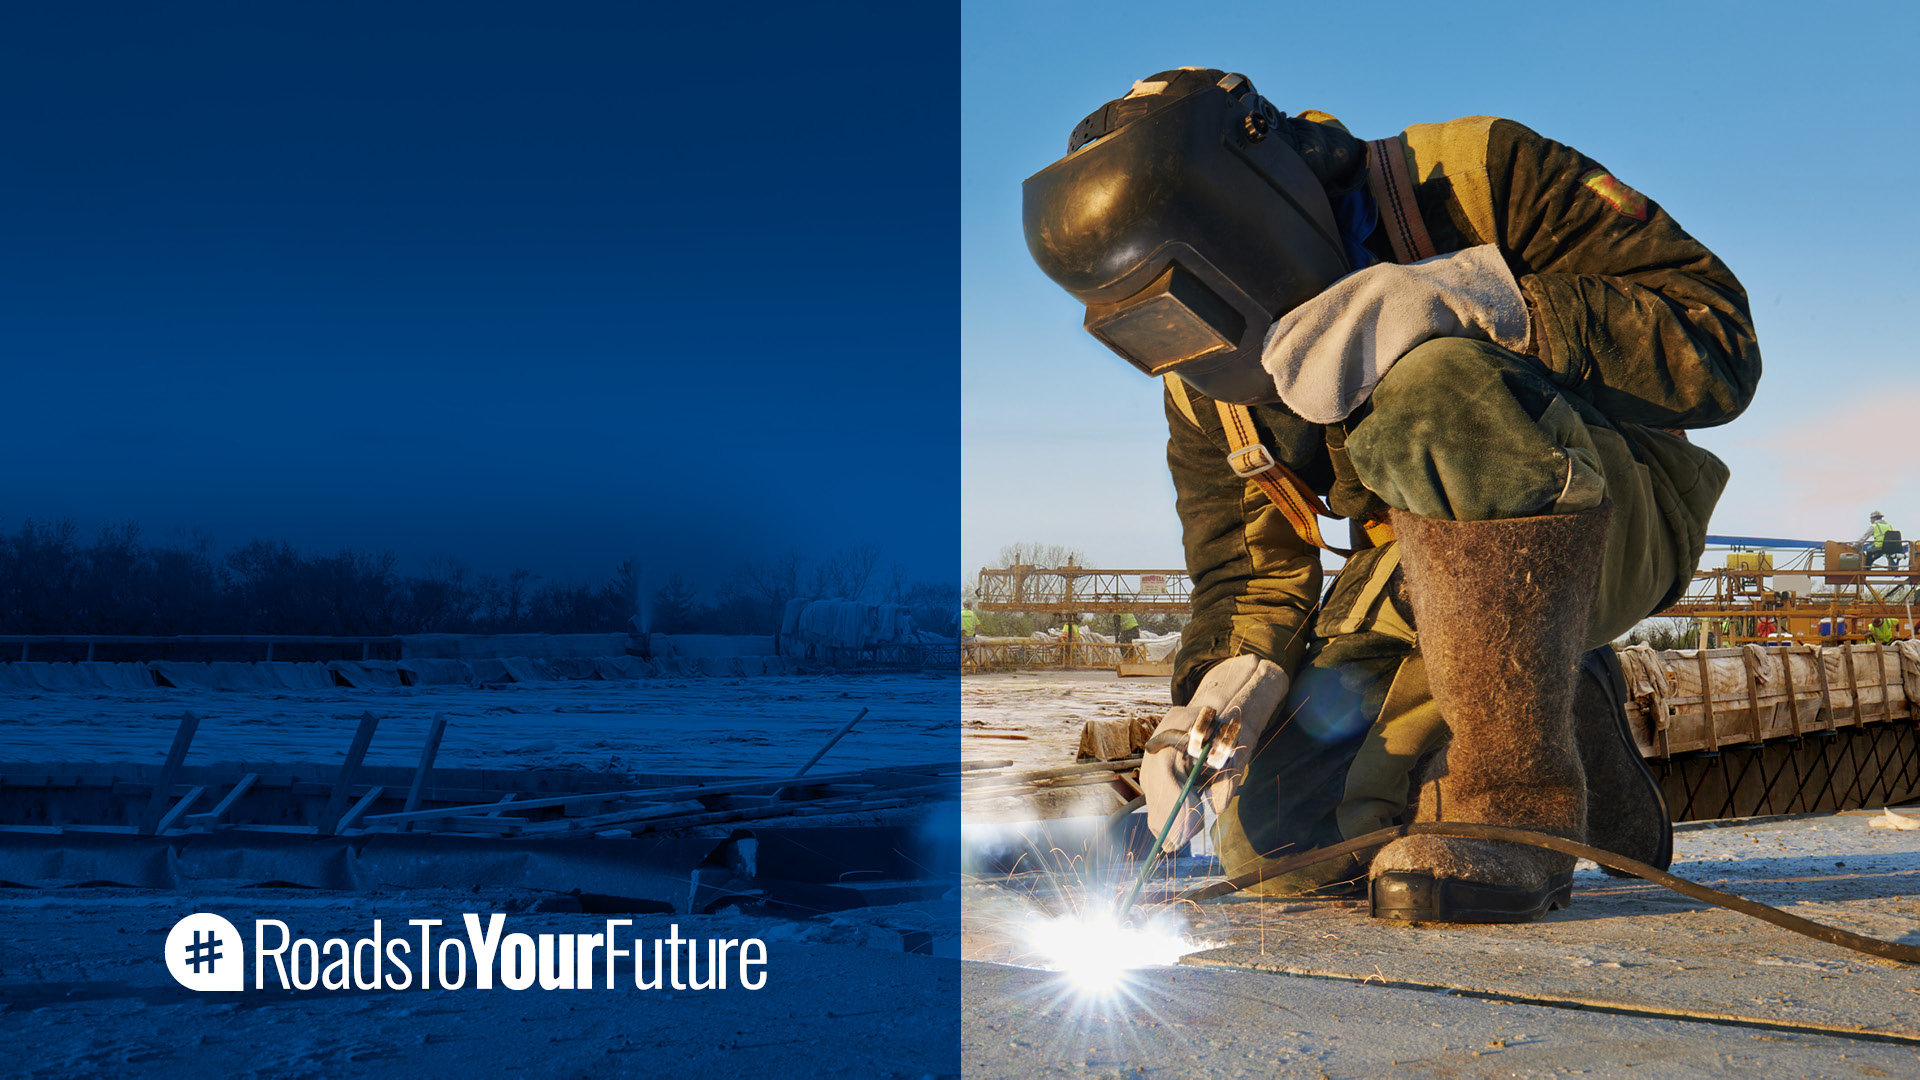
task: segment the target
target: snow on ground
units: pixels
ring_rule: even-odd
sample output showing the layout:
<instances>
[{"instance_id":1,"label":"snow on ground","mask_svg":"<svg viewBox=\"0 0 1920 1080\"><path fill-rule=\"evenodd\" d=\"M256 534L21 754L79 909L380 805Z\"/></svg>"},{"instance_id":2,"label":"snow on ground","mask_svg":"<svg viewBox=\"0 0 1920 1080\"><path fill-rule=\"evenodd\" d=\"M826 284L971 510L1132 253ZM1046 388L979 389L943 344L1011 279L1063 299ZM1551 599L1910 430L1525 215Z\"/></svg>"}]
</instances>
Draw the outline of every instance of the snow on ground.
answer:
<instances>
[{"instance_id":1,"label":"snow on ground","mask_svg":"<svg viewBox=\"0 0 1920 1080\"><path fill-rule=\"evenodd\" d=\"M185 711L201 718L188 761L333 762L343 758L361 716L369 711L382 720L366 758L367 765L414 765L435 714L449 719L436 763L441 767L576 768L611 771L666 771L677 775L775 772L798 767L864 706L871 712L823 759L820 768L847 768L953 760L956 678L939 672L778 677L553 682L478 688L456 686L268 692L167 689L97 692L23 692L0 696L0 761L161 762Z\"/></svg>"}]
</instances>

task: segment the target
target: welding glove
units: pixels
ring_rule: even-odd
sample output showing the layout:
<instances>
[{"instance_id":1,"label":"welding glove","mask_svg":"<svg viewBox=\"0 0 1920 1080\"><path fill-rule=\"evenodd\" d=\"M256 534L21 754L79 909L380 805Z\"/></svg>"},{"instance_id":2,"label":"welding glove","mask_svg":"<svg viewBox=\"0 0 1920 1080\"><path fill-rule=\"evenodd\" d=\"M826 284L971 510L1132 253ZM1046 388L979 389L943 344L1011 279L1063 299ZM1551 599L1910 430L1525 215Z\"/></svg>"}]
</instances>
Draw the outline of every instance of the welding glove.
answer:
<instances>
[{"instance_id":1,"label":"welding glove","mask_svg":"<svg viewBox=\"0 0 1920 1080\"><path fill-rule=\"evenodd\" d=\"M1360 405L1396 361L1424 341L1442 337L1469 337L1524 352L1529 333L1528 309L1515 277L1497 248L1489 243L1405 265L1382 263L1351 273L1273 323L1265 340L1261 360L1286 405L1304 419L1322 424L1341 421Z\"/></svg>"},{"instance_id":2,"label":"welding glove","mask_svg":"<svg viewBox=\"0 0 1920 1080\"><path fill-rule=\"evenodd\" d=\"M1161 848L1167 854L1175 853L1199 831L1204 820L1198 803L1203 791L1217 814L1223 812L1241 780L1251 752L1285 702L1290 680L1282 667L1253 655L1240 655L1220 663L1207 672L1188 704L1169 709L1146 744L1140 772L1141 786L1146 799L1148 825L1156 836L1170 816L1178 815ZM1204 774L1182 803L1179 796L1191 769L1199 766L1215 773L1210 779ZM1215 741L1204 762L1197 761L1209 732Z\"/></svg>"}]
</instances>

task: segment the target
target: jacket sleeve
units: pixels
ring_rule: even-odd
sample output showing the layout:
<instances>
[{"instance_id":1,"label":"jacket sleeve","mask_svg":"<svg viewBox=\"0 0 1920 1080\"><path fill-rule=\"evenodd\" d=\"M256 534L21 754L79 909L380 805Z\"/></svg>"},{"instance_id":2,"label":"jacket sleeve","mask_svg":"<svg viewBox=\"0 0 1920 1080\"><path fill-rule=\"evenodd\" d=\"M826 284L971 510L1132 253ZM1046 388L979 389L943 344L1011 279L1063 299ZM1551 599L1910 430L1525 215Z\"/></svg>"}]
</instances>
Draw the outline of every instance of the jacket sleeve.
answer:
<instances>
[{"instance_id":1,"label":"jacket sleeve","mask_svg":"<svg viewBox=\"0 0 1920 1080\"><path fill-rule=\"evenodd\" d=\"M1317 554L1258 489L1228 469L1224 451L1166 396L1169 426L1168 461L1175 487L1187 567L1192 586L1192 619L1184 630L1176 661L1172 700L1185 705L1211 665L1238 654L1251 653L1280 664L1290 676L1297 671L1310 635L1310 618L1320 593L1322 572ZM1202 408L1195 415L1206 417L1210 409Z\"/></svg>"},{"instance_id":2,"label":"jacket sleeve","mask_svg":"<svg viewBox=\"0 0 1920 1080\"><path fill-rule=\"evenodd\" d=\"M1493 124L1487 151L1497 229L1529 306L1532 325L1530 351L1547 366L1556 382L1591 402L1612 419L1660 427L1703 427L1729 422L1748 406L1761 373L1761 361L1745 290L1723 262L1683 230L1662 208L1623 184L1597 163L1510 120Z\"/></svg>"}]
</instances>

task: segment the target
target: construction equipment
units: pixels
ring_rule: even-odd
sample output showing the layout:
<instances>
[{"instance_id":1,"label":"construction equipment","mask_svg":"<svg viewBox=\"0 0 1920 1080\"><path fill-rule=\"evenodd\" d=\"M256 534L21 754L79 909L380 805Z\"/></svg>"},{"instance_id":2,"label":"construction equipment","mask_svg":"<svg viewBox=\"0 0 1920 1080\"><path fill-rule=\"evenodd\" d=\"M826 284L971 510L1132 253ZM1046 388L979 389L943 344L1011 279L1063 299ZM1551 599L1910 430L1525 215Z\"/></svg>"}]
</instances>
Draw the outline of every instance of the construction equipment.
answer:
<instances>
[{"instance_id":1,"label":"construction equipment","mask_svg":"<svg viewBox=\"0 0 1920 1080\"><path fill-rule=\"evenodd\" d=\"M1061 641L979 641L962 644L963 671L1047 667L1120 669L1122 674L1171 675L1170 665L1152 663L1138 645L1087 640L1076 633L1075 620L1084 615L1145 616L1156 614L1185 616L1191 613L1191 584L1184 570L1098 569L1068 564L1057 568L1028 565L980 569L974 611L1065 617L1066 632Z\"/></svg>"},{"instance_id":2,"label":"construction equipment","mask_svg":"<svg viewBox=\"0 0 1920 1080\"><path fill-rule=\"evenodd\" d=\"M1708 545L1729 547L1722 566L1700 568L1685 596L1659 615L1696 620L1700 635L1697 640L1704 646L1836 644L1874 640L1877 623L1883 640L1915 636L1913 602L1920 589L1920 572L1864 569L1858 548L1850 542L1709 535Z\"/></svg>"}]
</instances>

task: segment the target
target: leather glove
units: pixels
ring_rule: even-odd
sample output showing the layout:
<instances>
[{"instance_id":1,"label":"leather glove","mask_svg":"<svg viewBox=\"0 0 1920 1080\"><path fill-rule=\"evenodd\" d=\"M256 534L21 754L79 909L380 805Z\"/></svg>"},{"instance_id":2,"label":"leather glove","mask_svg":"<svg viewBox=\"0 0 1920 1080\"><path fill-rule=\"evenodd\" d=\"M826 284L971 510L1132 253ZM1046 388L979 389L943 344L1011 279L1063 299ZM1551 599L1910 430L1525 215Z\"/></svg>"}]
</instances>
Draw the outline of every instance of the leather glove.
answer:
<instances>
[{"instance_id":1,"label":"leather glove","mask_svg":"<svg viewBox=\"0 0 1920 1080\"><path fill-rule=\"evenodd\" d=\"M1283 668L1257 656L1242 654L1216 665L1205 676L1188 704L1169 709L1146 744L1140 774L1149 827L1156 835L1171 815L1179 814L1161 847L1165 853L1175 853L1201 829L1203 818L1198 801L1204 792L1217 813L1223 812L1242 778L1249 756L1285 701L1290 682ZM1203 774L1183 804L1175 804L1210 732L1215 742L1202 767L1217 774L1210 779Z\"/></svg>"},{"instance_id":2,"label":"leather glove","mask_svg":"<svg viewBox=\"0 0 1920 1080\"><path fill-rule=\"evenodd\" d=\"M1466 337L1489 341L1520 352L1528 344L1529 320L1526 303L1509 266L1491 243L1405 265L1379 263L1338 280L1313 299L1282 316L1270 327L1261 358L1285 404L1305 420L1324 424L1342 421L1369 396L1374 387L1396 361L1424 341L1442 337Z\"/></svg>"}]
</instances>

